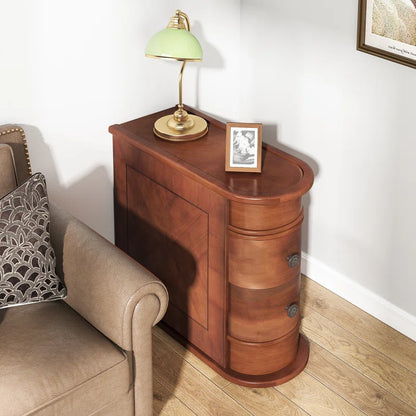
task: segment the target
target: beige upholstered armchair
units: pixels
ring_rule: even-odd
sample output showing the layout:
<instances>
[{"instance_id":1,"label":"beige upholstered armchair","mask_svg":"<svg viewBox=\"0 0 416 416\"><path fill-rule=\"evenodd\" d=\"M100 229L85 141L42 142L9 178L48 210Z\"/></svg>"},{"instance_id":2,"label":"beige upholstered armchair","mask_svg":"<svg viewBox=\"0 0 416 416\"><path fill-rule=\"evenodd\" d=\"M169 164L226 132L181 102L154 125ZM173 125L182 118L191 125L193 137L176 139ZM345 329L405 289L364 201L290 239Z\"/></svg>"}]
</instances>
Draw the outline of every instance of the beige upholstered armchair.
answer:
<instances>
[{"instance_id":1,"label":"beige upholstered armchair","mask_svg":"<svg viewBox=\"0 0 416 416\"><path fill-rule=\"evenodd\" d=\"M51 237L57 260L57 272L67 288L67 298L63 300L25 305L0 310L0 416L34 415L39 416L59 415L64 416L102 415L115 416L150 416L152 412L152 372L151 329L164 315L167 305L167 292L162 283L153 275L118 249L78 220L51 204ZM0 129L0 198L30 177L30 164L23 130L17 126L7 126Z\"/></svg>"}]
</instances>

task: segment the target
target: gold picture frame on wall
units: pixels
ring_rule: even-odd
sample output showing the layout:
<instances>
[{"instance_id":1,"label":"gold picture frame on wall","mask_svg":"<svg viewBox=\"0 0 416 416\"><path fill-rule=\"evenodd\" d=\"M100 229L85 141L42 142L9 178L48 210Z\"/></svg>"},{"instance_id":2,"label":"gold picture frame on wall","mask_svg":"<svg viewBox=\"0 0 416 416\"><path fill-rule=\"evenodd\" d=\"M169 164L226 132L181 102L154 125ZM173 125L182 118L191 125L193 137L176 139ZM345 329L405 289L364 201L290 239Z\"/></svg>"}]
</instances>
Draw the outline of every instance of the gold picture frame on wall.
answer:
<instances>
[{"instance_id":1,"label":"gold picture frame on wall","mask_svg":"<svg viewBox=\"0 0 416 416\"><path fill-rule=\"evenodd\" d=\"M262 124L256 123L227 123L226 128L226 157L225 170L231 172L252 172L261 173L262 142Z\"/></svg>"},{"instance_id":2,"label":"gold picture frame on wall","mask_svg":"<svg viewBox=\"0 0 416 416\"><path fill-rule=\"evenodd\" d=\"M357 49L361 51L411 67L416 68L416 0L359 0Z\"/></svg>"}]
</instances>

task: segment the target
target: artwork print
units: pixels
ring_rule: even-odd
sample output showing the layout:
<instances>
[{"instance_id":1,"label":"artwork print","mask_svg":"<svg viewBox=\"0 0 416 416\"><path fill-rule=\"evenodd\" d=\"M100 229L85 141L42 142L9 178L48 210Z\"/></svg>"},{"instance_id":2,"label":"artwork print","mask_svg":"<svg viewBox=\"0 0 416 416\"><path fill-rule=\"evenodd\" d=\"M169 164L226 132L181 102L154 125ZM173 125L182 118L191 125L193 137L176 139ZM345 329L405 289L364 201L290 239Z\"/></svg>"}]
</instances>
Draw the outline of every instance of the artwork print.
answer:
<instances>
[{"instance_id":1,"label":"artwork print","mask_svg":"<svg viewBox=\"0 0 416 416\"><path fill-rule=\"evenodd\" d=\"M257 141L257 129L249 128L245 129L237 128L231 128L232 148L230 164L233 167L256 167Z\"/></svg>"},{"instance_id":2,"label":"artwork print","mask_svg":"<svg viewBox=\"0 0 416 416\"><path fill-rule=\"evenodd\" d=\"M360 0L358 38L358 49L387 59L413 67L416 67L416 0Z\"/></svg>"}]
</instances>

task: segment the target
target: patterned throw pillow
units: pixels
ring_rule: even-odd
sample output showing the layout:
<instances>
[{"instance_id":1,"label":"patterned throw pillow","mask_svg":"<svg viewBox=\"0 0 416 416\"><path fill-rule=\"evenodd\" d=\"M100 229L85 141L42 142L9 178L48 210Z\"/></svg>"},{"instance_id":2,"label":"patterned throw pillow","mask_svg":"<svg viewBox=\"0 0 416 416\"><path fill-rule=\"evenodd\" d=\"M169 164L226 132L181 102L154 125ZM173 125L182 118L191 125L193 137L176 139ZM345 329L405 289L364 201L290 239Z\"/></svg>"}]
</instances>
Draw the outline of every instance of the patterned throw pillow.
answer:
<instances>
[{"instance_id":1,"label":"patterned throw pillow","mask_svg":"<svg viewBox=\"0 0 416 416\"><path fill-rule=\"evenodd\" d=\"M0 199L0 309L12 306L62 299L66 296L66 288L55 273L56 260L54 251L50 243L49 228L50 224L49 209L45 178L40 172L30 177L27 181L10 193Z\"/></svg>"}]
</instances>

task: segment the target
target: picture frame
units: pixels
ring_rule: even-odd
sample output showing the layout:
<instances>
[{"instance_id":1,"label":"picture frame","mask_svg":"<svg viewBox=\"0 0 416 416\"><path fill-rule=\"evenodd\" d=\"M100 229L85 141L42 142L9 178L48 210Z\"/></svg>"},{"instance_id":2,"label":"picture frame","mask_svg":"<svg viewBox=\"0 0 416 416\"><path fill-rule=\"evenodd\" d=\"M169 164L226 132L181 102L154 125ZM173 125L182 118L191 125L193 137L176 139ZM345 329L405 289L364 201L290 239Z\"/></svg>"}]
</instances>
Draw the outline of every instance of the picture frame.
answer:
<instances>
[{"instance_id":1,"label":"picture frame","mask_svg":"<svg viewBox=\"0 0 416 416\"><path fill-rule=\"evenodd\" d=\"M231 122L226 124L226 157L225 170L229 172L248 172L261 173L262 142L262 123L237 123Z\"/></svg>"},{"instance_id":2,"label":"picture frame","mask_svg":"<svg viewBox=\"0 0 416 416\"><path fill-rule=\"evenodd\" d=\"M358 50L414 68L416 68L416 0L359 0L358 21L357 48Z\"/></svg>"}]
</instances>

